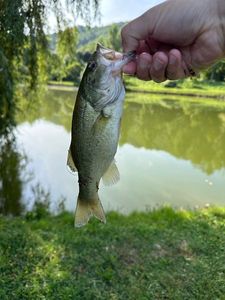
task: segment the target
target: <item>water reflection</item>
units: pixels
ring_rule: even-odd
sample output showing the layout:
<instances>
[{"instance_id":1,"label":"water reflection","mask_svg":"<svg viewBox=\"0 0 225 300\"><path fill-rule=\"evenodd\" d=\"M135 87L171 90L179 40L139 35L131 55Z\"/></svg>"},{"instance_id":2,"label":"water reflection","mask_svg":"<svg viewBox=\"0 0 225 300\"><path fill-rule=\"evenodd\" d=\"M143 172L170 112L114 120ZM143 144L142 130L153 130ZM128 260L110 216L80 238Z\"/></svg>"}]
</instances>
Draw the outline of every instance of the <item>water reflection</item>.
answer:
<instances>
[{"instance_id":1,"label":"water reflection","mask_svg":"<svg viewBox=\"0 0 225 300\"><path fill-rule=\"evenodd\" d=\"M147 104L141 104L133 102L126 102L124 112L121 131L120 146L127 143L137 147L143 147L147 149L163 150L178 158L188 160L208 174L212 174L214 171L225 167L225 105L222 104L217 106L205 105L208 100L201 99L202 104L198 103L177 101L172 101L165 96L157 97L153 95L141 94L141 101L151 103ZM75 92L52 90L42 96L39 103L30 108L28 114L19 113L18 118L18 123L26 121L32 122L40 118L62 126L68 131L70 131L71 125L71 114L75 99ZM129 94L128 98L133 99L137 98L136 94Z\"/></svg>"},{"instance_id":2,"label":"water reflection","mask_svg":"<svg viewBox=\"0 0 225 300\"><path fill-rule=\"evenodd\" d=\"M128 143L138 147L143 147L147 149L163 150L178 158L190 161L208 174L212 174L214 171L225 167L225 109L200 106L201 105L189 105L188 107L180 105L175 105L171 104L166 106L159 104L144 105L132 103L132 105L128 104L126 106L123 122L120 144L124 144Z\"/></svg>"},{"instance_id":3,"label":"water reflection","mask_svg":"<svg viewBox=\"0 0 225 300\"><path fill-rule=\"evenodd\" d=\"M26 156L19 152L16 143L15 136L11 134L7 134L1 136L0 143L0 214L5 214L20 215L24 208L22 203L23 187L28 180L27 176L23 177L25 167L27 159Z\"/></svg>"},{"instance_id":4,"label":"water reflection","mask_svg":"<svg viewBox=\"0 0 225 300\"><path fill-rule=\"evenodd\" d=\"M39 94L33 102L27 102L26 99L21 99L20 105L20 109L17 115L17 123L20 124L26 121L27 122L32 123L36 120L40 119L49 121L55 124L61 125L68 131L70 131L71 125L71 115L73 110L76 94L75 92L67 91L51 90L47 92L46 91Z\"/></svg>"},{"instance_id":5,"label":"water reflection","mask_svg":"<svg viewBox=\"0 0 225 300\"><path fill-rule=\"evenodd\" d=\"M172 101L163 97L153 98L151 95L142 95L142 100L150 103L142 104L126 101L121 131L120 143L116 158L121 175L121 181L116 185L108 188L100 186L100 197L106 210L115 209L125 213L135 210L142 210L167 203L175 206L192 207L209 203L225 205L225 171L225 108L224 104L210 105L180 101ZM31 209L36 198L32 194L33 186L40 184L45 191L49 191L51 195L50 209L54 213L62 198L66 198L64 205L67 210L74 211L78 191L77 176L70 175L65 164L70 137L71 115L75 99L74 92L50 91L44 95L31 107L27 108L25 102L21 104L21 111L17 116L18 125L15 134L17 141L9 151L7 147L3 148L1 161L5 174L5 183L1 185L1 211L5 213L12 213L15 205L15 211L18 215L24 206L26 210ZM23 162L21 156L23 148L30 162L26 164L26 172L34 174L34 178L27 184L22 184L21 177ZM15 191L6 191L10 184L11 176L6 177L12 168L15 172L14 181ZM16 151L19 158L13 160L7 156L11 152L15 156ZM136 95L129 94L130 101L136 100ZM151 102L147 98L151 97Z\"/></svg>"},{"instance_id":6,"label":"water reflection","mask_svg":"<svg viewBox=\"0 0 225 300\"><path fill-rule=\"evenodd\" d=\"M68 132L61 126L48 121L39 119L30 124L27 122L18 125L16 133L18 143L24 150L29 158L29 163L26 168L30 172L34 173L34 177L32 180L24 189L24 197L23 201L26 209L30 210L33 207L35 200L34 194L36 194L35 187L41 188L45 194L50 193L51 202L50 203L50 208L51 212L57 212L58 207L64 197L70 198L70 203L65 204L67 210L73 210L75 203L75 193L78 191L74 190L76 181L73 175L69 173L66 167L66 161L69 139L70 137Z\"/></svg>"}]
</instances>

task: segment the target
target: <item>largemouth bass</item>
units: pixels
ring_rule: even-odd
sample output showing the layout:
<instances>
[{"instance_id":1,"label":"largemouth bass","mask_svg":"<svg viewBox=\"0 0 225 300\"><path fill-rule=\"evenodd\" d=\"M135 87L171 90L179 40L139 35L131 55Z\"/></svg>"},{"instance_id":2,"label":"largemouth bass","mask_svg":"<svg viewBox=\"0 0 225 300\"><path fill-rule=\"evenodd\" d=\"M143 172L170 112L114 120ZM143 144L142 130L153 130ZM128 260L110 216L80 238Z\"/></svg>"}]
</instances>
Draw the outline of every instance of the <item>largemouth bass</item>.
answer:
<instances>
[{"instance_id":1,"label":"largemouth bass","mask_svg":"<svg viewBox=\"0 0 225 300\"><path fill-rule=\"evenodd\" d=\"M79 192L75 214L75 227L80 227L86 224L92 215L105 223L106 221L104 211L98 196L99 183L102 177L104 183L107 185L115 183L119 180L119 173L114 161L114 157L117 149L125 92L121 76L121 68L135 57L135 53L131 52L123 55L123 57L118 58L115 52L98 44L96 50L91 57L85 71L79 88L73 113L71 141L67 163L73 171L78 171L79 185Z\"/></svg>"}]
</instances>

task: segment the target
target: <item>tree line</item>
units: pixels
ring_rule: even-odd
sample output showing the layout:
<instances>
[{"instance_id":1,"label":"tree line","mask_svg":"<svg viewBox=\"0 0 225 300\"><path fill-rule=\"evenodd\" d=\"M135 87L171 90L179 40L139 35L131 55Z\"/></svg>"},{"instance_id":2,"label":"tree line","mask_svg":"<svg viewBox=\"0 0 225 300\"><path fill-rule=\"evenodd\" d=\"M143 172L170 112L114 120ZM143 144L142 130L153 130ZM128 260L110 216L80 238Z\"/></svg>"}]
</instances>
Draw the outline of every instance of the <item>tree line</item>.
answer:
<instances>
[{"instance_id":1,"label":"tree line","mask_svg":"<svg viewBox=\"0 0 225 300\"><path fill-rule=\"evenodd\" d=\"M62 0L16 0L12 1L4 0L0 0L0 38L1 42L0 47L0 133L7 128L12 122L14 114L16 101L15 86L21 85L24 87L30 87L33 91L39 82L48 79L47 72L49 66L48 63L51 58L51 54L45 29L47 25L48 16L50 11L54 11L57 20L60 44L58 51L59 58L64 50L65 41L76 36L75 30L64 30L60 28L67 28L67 20L65 14L62 10ZM71 11L73 11L76 17L80 16L86 23L90 25L92 20L99 13L99 0L67 0L66 2ZM68 52L70 56L73 50L68 46Z\"/></svg>"}]
</instances>

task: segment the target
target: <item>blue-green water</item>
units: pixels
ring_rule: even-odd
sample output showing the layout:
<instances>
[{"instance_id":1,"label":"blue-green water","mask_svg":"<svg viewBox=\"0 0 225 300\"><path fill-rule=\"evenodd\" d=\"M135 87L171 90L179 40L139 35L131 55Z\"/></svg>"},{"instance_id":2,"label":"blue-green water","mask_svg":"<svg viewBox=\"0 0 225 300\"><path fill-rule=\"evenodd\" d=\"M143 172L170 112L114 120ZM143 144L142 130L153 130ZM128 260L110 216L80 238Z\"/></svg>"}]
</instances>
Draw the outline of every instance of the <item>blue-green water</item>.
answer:
<instances>
[{"instance_id":1,"label":"blue-green water","mask_svg":"<svg viewBox=\"0 0 225 300\"><path fill-rule=\"evenodd\" d=\"M116 156L117 165L120 172L121 179L115 186L107 187L100 185L100 198L106 211L111 210L117 210L123 213L128 213L135 210L144 210L167 204L177 207L192 208L206 204L225 205L225 106L205 105L204 100L200 103L167 99L163 96L156 99L151 95L139 95L146 104L135 103L136 95L129 94L128 98L133 101L125 103L120 142ZM38 103L28 106L24 103L21 110L17 116L18 125L14 131L15 139L8 142L1 140L0 203L0 212L6 214L19 214L26 210L32 209L35 199L44 199L49 192L50 210L55 213L59 204L63 199L66 210L74 211L78 192L77 175L71 174L66 166L67 152L70 141L71 116L75 99L75 92L55 91L51 90L41 97Z\"/></svg>"}]
</instances>

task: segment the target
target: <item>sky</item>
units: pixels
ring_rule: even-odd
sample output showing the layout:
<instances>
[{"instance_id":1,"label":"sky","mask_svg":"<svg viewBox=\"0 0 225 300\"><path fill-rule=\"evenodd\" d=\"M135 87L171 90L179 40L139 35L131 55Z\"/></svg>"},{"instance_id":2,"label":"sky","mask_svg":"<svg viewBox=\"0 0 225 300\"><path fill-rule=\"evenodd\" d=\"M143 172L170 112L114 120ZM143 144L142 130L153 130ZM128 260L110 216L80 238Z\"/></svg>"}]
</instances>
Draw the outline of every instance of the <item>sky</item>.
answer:
<instances>
[{"instance_id":1,"label":"sky","mask_svg":"<svg viewBox=\"0 0 225 300\"><path fill-rule=\"evenodd\" d=\"M101 0L100 8L101 16L102 14L101 21L101 25L107 25L113 23L113 22L128 21L133 19L144 13L145 11L154 6L164 1L162 0L131 0L127 1L121 0Z\"/></svg>"},{"instance_id":2,"label":"sky","mask_svg":"<svg viewBox=\"0 0 225 300\"><path fill-rule=\"evenodd\" d=\"M98 21L92 25L98 26L102 26L122 21L128 21L133 19L139 16L152 7L164 1L165 0L131 0L127 1L123 0L100 0L100 13L101 15L100 22ZM70 24L74 25L85 25L83 21L78 18L74 24L74 18L71 13L67 12L64 7L64 13L67 15L67 19L71 21ZM57 27L55 18L53 13L50 13L49 18L49 22L48 26L50 31L55 31ZM65 8L65 0L61 0L63 5Z\"/></svg>"}]
</instances>

